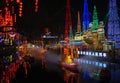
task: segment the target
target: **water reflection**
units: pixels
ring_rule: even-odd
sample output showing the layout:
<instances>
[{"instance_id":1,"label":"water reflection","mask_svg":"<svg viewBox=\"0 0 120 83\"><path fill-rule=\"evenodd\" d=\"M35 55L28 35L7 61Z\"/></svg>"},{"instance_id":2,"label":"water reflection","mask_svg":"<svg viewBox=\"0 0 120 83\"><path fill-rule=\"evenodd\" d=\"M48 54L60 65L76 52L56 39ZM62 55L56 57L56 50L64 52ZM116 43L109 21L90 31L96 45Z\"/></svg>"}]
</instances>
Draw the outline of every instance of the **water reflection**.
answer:
<instances>
[{"instance_id":1,"label":"water reflection","mask_svg":"<svg viewBox=\"0 0 120 83\"><path fill-rule=\"evenodd\" d=\"M64 74L64 79L65 83L81 83L79 77L80 79L80 74L79 73L75 73L68 70L63 67L62 69Z\"/></svg>"}]
</instances>

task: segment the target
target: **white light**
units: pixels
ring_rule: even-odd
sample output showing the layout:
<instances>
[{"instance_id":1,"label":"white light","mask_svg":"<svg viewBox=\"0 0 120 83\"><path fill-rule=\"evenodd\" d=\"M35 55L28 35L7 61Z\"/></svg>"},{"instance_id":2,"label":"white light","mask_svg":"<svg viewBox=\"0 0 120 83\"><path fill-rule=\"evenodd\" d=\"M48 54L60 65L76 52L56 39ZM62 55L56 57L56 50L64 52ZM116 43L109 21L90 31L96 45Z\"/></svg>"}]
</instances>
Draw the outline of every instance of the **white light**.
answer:
<instances>
[{"instance_id":1,"label":"white light","mask_svg":"<svg viewBox=\"0 0 120 83\"><path fill-rule=\"evenodd\" d=\"M95 56L98 56L98 52L95 52Z\"/></svg>"},{"instance_id":2,"label":"white light","mask_svg":"<svg viewBox=\"0 0 120 83\"><path fill-rule=\"evenodd\" d=\"M45 34L43 37L44 38L46 38Z\"/></svg>"},{"instance_id":3,"label":"white light","mask_svg":"<svg viewBox=\"0 0 120 83\"><path fill-rule=\"evenodd\" d=\"M99 63L97 62L95 62L95 64L97 67Z\"/></svg>"},{"instance_id":4,"label":"white light","mask_svg":"<svg viewBox=\"0 0 120 83\"><path fill-rule=\"evenodd\" d=\"M103 53L103 57L106 57L106 53Z\"/></svg>"},{"instance_id":5,"label":"white light","mask_svg":"<svg viewBox=\"0 0 120 83\"><path fill-rule=\"evenodd\" d=\"M91 56L91 52L87 53Z\"/></svg>"},{"instance_id":6,"label":"white light","mask_svg":"<svg viewBox=\"0 0 120 83\"><path fill-rule=\"evenodd\" d=\"M80 54L80 51L78 51L78 54Z\"/></svg>"},{"instance_id":7,"label":"white light","mask_svg":"<svg viewBox=\"0 0 120 83\"><path fill-rule=\"evenodd\" d=\"M99 63L99 66L102 67L102 63Z\"/></svg>"},{"instance_id":8,"label":"white light","mask_svg":"<svg viewBox=\"0 0 120 83\"><path fill-rule=\"evenodd\" d=\"M86 55L88 55L88 52L86 50Z\"/></svg>"},{"instance_id":9,"label":"white light","mask_svg":"<svg viewBox=\"0 0 120 83\"><path fill-rule=\"evenodd\" d=\"M85 51L83 51L84 56L85 55Z\"/></svg>"},{"instance_id":10,"label":"white light","mask_svg":"<svg viewBox=\"0 0 120 83\"><path fill-rule=\"evenodd\" d=\"M94 52L93 51L92 56L94 56Z\"/></svg>"},{"instance_id":11,"label":"white light","mask_svg":"<svg viewBox=\"0 0 120 83\"><path fill-rule=\"evenodd\" d=\"M81 53L82 55L82 50Z\"/></svg>"},{"instance_id":12,"label":"white light","mask_svg":"<svg viewBox=\"0 0 120 83\"><path fill-rule=\"evenodd\" d=\"M38 46L35 47L40 48Z\"/></svg>"},{"instance_id":13,"label":"white light","mask_svg":"<svg viewBox=\"0 0 120 83\"><path fill-rule=\"evenodd\" d=\"M35 47L35 45L32 45L32 47Z\"/></svg>"},{"instance_id":14,"label":"white light","mask_svg":"<svg viewBox=\"0 0 120 83\"><path fill-rule=\"evenodd\" d=\"M105 68L108 66L104 63L103 66Z\"/></svg>"},{"instance_id":15,"label":"white light","mask_svg":"<svg viewBox=\"0 0 120 83\"><path fill-rule=\"evenodd\" d=\"M99 57L102 57L102 53L99 53Z\"/></svg>"}]
</instances>

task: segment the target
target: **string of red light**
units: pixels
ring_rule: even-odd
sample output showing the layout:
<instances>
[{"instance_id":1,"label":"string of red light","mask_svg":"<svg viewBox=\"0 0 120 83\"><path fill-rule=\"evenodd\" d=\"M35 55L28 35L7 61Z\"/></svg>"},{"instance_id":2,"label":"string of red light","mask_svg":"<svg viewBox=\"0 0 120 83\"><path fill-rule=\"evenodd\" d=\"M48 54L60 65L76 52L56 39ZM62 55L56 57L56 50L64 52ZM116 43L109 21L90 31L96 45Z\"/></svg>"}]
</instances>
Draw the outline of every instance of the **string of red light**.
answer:
<instances>
[{"instance_id":1,"label":"string of red light","mask_svg":"<svg viewBox=\"0 0 120 83\"><path fill-rule=\"evenodd\" d=\"M15 3L19 4L19 17L22 17L22 14L23 4L22 0L6 0L5 2L7 6L9 6L9 2L17 2ZM35 0L34 7L35 12L38 12L38 7L39 3L38 5L39 1L40 0ZM11 9L12 13L13 14L14 14L14 20L16 23L16 13L15 15L14 12L15 7L13 5L12 7L12 11Z\"/></svg>"}]
</instances>

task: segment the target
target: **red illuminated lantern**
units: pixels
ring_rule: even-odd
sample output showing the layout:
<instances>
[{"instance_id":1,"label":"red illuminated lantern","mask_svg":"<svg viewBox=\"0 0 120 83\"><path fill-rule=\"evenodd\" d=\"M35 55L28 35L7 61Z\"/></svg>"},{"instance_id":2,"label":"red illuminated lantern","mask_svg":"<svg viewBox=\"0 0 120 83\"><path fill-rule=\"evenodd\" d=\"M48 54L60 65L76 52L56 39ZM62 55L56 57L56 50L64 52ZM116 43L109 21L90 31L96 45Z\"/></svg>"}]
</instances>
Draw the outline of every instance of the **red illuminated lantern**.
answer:
<instances>
[{"instance_id":1,"label":"red illuminated lantern","mask_svg":"<svg viewBox=\"0 0 120 83\"><path fill-rule=\"evenodd\" d=\"M35 0L35 12L39 11L38 10L38 0Z\"/></svg>"},{"instance_id":2,"label":"red illuminated lantern","mask_svg":"<svg viewBox=\"0 0 120 83\"><path fill-rule=\"evenodd\" d=\"M20 0L16 0L17 3L20 3Z\"/></svg>"},{"instance_id":3,"label":"red illuminated lantern","mask_svg":"<svg viewBox=\"0 0 120 83\"><path fill-rule=\"evenodd\" d=\"M22 4L24 3L20 2L19 10L19 14L20 18L22 15Z\"/></svg>"},{"instance_id":4,"label":"red illuminated lantern","mask_svg":"<svg viewBox=\"0 0 120 83\"><path fill-rule=\"evenodd\" d=\"M12 6L12 14L14 14L14 6Z\"/></svg>"},{"instance_id":5,"label":"red illuminated lantern","mask_svg":"<svg viewBox=\"0 0 120 83\"><path fill-rule=\"evenodd\" d=\"M14 22L16 22L16 14L14 14Z\"/></svg>"}]
</instances>

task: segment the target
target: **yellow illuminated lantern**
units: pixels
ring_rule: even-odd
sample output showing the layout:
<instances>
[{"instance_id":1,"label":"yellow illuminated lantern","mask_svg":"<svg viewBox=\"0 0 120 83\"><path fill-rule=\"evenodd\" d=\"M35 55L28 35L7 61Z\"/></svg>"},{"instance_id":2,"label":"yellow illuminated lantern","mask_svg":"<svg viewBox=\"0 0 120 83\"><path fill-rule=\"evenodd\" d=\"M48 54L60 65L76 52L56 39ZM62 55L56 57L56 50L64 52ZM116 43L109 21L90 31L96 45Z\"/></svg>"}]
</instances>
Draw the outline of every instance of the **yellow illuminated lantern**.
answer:
<instances>
[{"instance_id":1,"label":"yellow illuminated lantern","mask_svg":"<svg viewBox=\"0 0 120 83\"><path fill-rule=\"evenodd\" d=\"M67 62L68 64L72 63L72 59L70 55L68 56L67 57Z\"/></svg>"}]
</instances>

